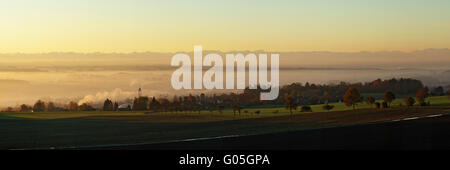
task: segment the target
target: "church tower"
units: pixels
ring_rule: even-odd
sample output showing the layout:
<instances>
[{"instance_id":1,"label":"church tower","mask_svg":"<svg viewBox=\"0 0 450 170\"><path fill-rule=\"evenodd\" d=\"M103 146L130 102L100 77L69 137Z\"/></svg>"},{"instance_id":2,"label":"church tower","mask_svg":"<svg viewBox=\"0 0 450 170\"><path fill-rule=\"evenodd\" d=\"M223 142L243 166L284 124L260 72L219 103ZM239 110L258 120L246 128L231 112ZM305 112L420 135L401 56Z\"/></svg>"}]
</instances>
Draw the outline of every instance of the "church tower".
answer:
<instances>
[{"instance_id":1,"label":"church tower","mask_svg":"<svg viewBox=\"0 0 450 170\"><path fill-rule=\"evenodd\" d=\"M142 95L142 90L143 89L139 88L138 93L138 94L139 99Z\"/></svg>"}]
</instances>

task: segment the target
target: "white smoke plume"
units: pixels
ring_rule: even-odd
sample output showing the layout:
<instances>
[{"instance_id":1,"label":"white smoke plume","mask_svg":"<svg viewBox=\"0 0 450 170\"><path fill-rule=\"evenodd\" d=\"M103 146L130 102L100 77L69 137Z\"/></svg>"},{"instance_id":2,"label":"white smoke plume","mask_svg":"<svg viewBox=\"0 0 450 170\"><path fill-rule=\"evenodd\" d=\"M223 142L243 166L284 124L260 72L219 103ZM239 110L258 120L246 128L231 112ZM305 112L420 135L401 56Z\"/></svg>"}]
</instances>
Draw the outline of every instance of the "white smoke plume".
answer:
<instances>
[{"instance_id":1,"label":"white smoke plume","mask_svg":"<svg viewBox=\"0 0 450 170\"><path fill-rule=\"evenodd\" d=\"M104 102L107 98L113 101L122 101L126 99L136 97L137 95L137 93L135 92L125 91L119 88L117 88L112 91L108 92L109 91L99 92L94 95L88 95L86 96L82 99L78 101L78 104L88 103L91 104L99 104Z\"/></svg>"}]
</instances>

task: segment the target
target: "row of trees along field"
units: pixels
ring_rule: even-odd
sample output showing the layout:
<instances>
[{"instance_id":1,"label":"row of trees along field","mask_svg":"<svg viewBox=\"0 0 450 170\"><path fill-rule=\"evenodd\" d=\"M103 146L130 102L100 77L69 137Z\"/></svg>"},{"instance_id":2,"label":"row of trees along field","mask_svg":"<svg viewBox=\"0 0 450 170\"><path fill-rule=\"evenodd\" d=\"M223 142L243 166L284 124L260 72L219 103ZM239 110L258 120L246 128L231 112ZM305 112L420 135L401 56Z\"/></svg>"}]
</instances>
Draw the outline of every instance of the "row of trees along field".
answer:
<instances>
[{"instance_id":1,"label":"row of trees along field","mask_svg":"<svg viewBox=\"0 0 450 170\"><path fill-rule=\"evenodd\" d=\"M375 97L369 96L364 98L356 87L350 87L343 96L343 101L347 107L353 107L354 110L358 104L364 102L369 105L374 106L379 109L382 108L387 108L391 107L391 103L396 99L396 95L391 91L386 91L383 96L381 103L376 101ZM416 91L415 98L409 96L405 97L405 103L408 108L416 104L416 101L419 106L428 106L431 104L428 102L426 102L426 98L429 96L425 88L420 88ZM285 105L292 115L293 111L298 109L299 103L295 101L295 92L291 93L292 94L286 93L285 96ZM301 112L305 112L312 111L310 106L304 104L301 108ZM333 110L334 106L327 103L323 105L323 109L328 111ZM450 95L450 89L447 93L447 95Z\"/></svg>"},{"instance_id":2,"label":"row of trees along field","mask_svg":"<svg viewBox=\"0 0 450 170\"><path fill-rule=\"evenodd\" d=\"M41 100L39 100L32 106L24 104L20 105L18 109L16 109L20 112L41 112L48 111L46 112L63 111L93 111L97 110L97 109L90 105L85 103L80 105L77 104L79 103L73 102L73 101L68 104L65 106L58 106L53 102L47 102L47 103ZM15 110L12 108L7 109L11 111Z\"/></svg>"},{"instance_id":3,"label":"row of trees along field","mask_svg":"<svg viewBox=\"0 0 450 170\"><path fill-rule=\"evenodd\" d=\"M429 96L445 95L443 87L436 87L430 91L428 87L424 87L421 81L413 79L397 79L381 80L379 79L371 82L350 84L342 82L338 84L319 85L306 83L304 85L300 83L295 83L281 87L279 98L272 101L262 101L258 99L262 90L259 88L254 89L246 88L242 93L238 94L234 93L205 95L206 94L181 96L173 96L172 100L165 98L159 98L142 96L134 98L131 105L123 110L129 110L142 111L149 110L157 112L174 111L198 111L207 110L212 111L216 110L220 112L226 108L230 108L239 113L243 107L272 106L279 106L284 105L289 110L296 110L298 106L302 106L301 111L310 111L309 105L325 104L324 110L331 110L335 107L327 104L343 102L350 107L354 107L359 103L363 102L381 108L389 107L393 100L397 97L404 96L407 105L411 105L417 102L421 105L426 105L425 98ZM118 102L114 102L107 98L103 104L103 108L95 108L91 105L86 103L79 105L75 102L71 102L64 106L58 107L52 102L45 103L39 99L33 106L22 104L18 110L21 112L28 112L32 111L36 112L47 111L90 111L97 110L112 111L121 110ZM384 100L381 103L375 102L377 100ZM368 94L364 99L362 94ZM376 97L369 94L378 94Z\"/></svg>"},{"instance_id":4,"label":"row of trees along field","mask_svg":"<svg viewBox=\"0 0 450 170\"><path fill-rule=\"evenodd\" d=\"M344 96L344 102L346 106L353 107L354 110L356 106L359 103L365 102L367 104L372 106L375 105L377 109L378 108L387 108L391 107L391 103L396 99L396 95L391 91L387 91L385 92L381 103L380 102L376 102L375 98L371 96L365 97L367 98L362 97L357 89L353 87L350 87L346 92ZM413 106L416 102L416 98L417 100L418 105L423 106L428 106L431 104L424 99L428 98L428 94L425 89L421 88L419 88L416 92L415 99L414 98L409 96L405 97L405 103L407 107Z\"/></svg>"}]
</instances>

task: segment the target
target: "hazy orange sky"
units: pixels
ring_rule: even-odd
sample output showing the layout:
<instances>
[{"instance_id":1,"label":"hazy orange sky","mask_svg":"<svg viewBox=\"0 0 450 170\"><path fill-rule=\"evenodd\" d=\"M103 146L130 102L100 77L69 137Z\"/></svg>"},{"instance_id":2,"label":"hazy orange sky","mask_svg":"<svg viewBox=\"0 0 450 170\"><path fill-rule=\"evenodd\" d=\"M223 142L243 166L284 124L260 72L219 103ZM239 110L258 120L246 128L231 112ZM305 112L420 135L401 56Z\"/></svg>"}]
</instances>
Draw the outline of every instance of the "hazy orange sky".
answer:
<instances>
[{"instance_id":1,"label":"hazy orange sky","mask_svg":"<svg viewBox=\"0 0 450 170\"><path fill-rule=\"evenodd\" d=\"M394 50L409 51L430 48L450 48L450 1L446 0L285 0L270 1L266 0L167 0L161 1L145 0L0 0L0 53L83 52L140 52L144 51L163 52L192 51L194 45L203 45L204 49L228 51L233 50L303 51L371 51Z\"/></svg>"}]
</instances>

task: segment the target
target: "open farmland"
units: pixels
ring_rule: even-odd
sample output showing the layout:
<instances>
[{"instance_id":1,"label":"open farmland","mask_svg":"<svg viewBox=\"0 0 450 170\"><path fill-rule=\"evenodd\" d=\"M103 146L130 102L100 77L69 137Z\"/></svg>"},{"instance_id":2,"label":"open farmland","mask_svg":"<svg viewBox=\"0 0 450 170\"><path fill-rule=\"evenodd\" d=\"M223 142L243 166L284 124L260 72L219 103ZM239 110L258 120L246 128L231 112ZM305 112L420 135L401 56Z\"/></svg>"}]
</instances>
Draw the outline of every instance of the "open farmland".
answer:
<instances>
[{"instance_id":1,"label":"open farmland","mask_svg":"<svg viewBox=\"0 0 450 170\"><path fill-rule=\"evenodd\" d=\"M447 97L429 98L434 106L428 107L396 107L388 109L371 109L370 105L360 104L357 110L352 110L340 103L334 104L337 108L329 112L321 110L321 105L312 106L314 112L301 113L297 110L292 117L287 110L281 107L244 109L249 113L233 114L232 110L226 110L222 113L204 111L200 113L196 112L160 113L134 112L50 112L28 113L0 113L0 148L5 149L73 148L95 146L114 146L120 144L135 144L162 143L180 140L229 136L240 136L264 134L273 134L285 132L292 132L304 130L337 127L395 120L416 117L423 117L433 115L450 113L450 107L446 106L450 103ZM399 104L403 100L396 100L393 105ZM258 109L261 114L255 114Z\"/></svg>"}]
</instances>

